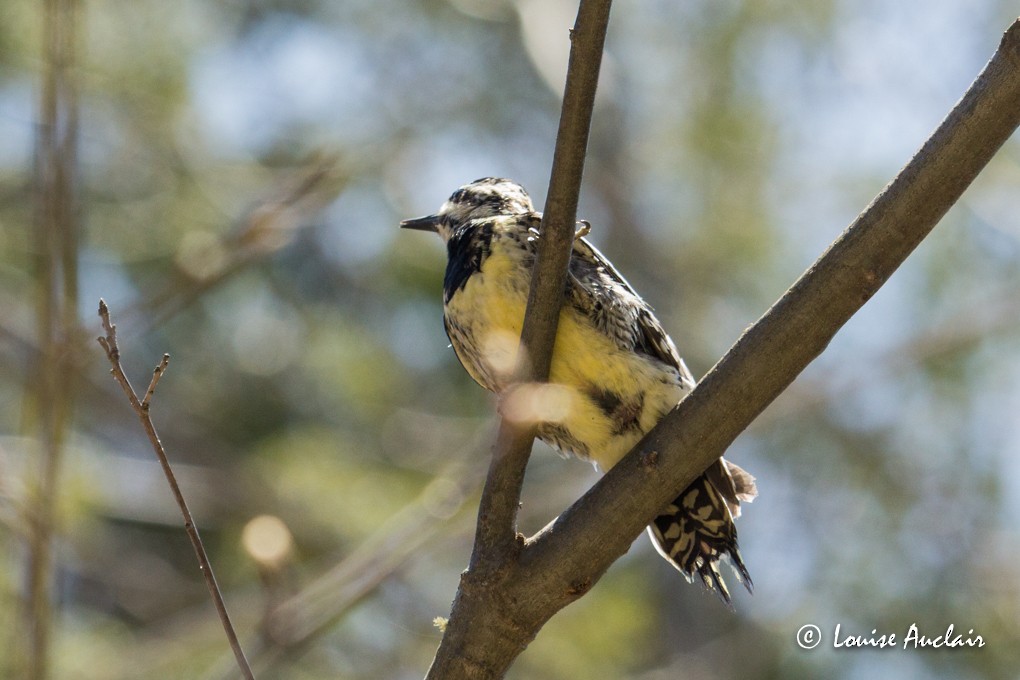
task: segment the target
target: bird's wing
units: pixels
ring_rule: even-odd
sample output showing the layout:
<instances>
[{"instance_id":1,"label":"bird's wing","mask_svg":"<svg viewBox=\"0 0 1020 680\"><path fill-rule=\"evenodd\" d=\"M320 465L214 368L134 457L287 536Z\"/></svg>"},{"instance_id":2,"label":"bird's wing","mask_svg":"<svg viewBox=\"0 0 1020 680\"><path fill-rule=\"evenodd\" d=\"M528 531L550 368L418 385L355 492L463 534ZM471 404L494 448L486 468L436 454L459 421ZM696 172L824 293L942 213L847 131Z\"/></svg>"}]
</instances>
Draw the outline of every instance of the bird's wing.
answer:
<instances>
[{"instance_id":1,"label":"bird's wing","mask_svg":"<svg viewBox=\"0 0 1020 680\"><path fill-rule=\"evenodd\" d=\"M626 347L647 355L675 368L693 385L693 378L681 359L675 346L650 307L605 256L584 237L574 240L570 276L572 292L582 304L596 312L596 319L602 313L608 323L625 323L627 332L610 333Z\"/></svg>"}]
</instances>

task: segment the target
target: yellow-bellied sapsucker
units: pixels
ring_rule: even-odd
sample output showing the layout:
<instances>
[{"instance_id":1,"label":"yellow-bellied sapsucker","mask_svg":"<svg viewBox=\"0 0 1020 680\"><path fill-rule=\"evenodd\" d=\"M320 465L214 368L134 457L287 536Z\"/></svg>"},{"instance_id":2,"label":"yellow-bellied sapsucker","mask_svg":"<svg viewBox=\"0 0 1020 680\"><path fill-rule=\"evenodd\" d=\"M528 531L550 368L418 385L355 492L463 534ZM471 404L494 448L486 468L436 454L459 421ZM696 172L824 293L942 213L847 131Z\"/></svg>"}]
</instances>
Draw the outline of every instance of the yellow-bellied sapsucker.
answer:
<instances>
[{"instance_id":1,"label":"yellow-bellied sapsucker","mask_svg":"<svg viewBox=\"0 0 1020 680\"><path fill-rule=\"evenodd\" d=\"M585 239L581 230L574 241L549 377L555 398L537 409L538 437L560 451L593 462L604 472L614 466L696 383L651 309L604 256ZM448 260L444 281L444 321L446 332L462 365L481 386L502 396L509 385L526 307L541 218L524 189L512 180L484 177L456 190L435 215L403 221L401 227L437 232L447 244ZM657 551L691 581L696 573L708 589L717 591L728 605L731 597L717 566L721 556L728 555L738 577L750 592L752 583L738 549L734 518L740 515L739 501L750 501L757 495L753 477L737 466L720 458L647 527Z\"/></svg>"}]
</instances>

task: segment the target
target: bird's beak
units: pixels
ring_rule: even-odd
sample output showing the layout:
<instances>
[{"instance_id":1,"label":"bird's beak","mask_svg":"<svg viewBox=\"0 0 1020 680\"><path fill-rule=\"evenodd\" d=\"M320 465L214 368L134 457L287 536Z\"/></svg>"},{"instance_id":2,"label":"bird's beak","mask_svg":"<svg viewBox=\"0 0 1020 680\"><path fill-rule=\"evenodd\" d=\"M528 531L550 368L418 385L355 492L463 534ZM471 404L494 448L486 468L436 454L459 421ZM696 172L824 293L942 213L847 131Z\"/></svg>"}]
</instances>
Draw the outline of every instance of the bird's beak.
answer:
<instances>
[{"instance_id":1,"label":"bird's beak","mask_svg":"<svg viewBox=\"0 0 1020 680\"><path fill-rule=\"evenodd\" d=\"M400 226L401 228L425 231L429 231L438 233L438 227L439 217L436 215L429 215L423 217L415 218L401 221Z\"/></svg>"}]
</instances>

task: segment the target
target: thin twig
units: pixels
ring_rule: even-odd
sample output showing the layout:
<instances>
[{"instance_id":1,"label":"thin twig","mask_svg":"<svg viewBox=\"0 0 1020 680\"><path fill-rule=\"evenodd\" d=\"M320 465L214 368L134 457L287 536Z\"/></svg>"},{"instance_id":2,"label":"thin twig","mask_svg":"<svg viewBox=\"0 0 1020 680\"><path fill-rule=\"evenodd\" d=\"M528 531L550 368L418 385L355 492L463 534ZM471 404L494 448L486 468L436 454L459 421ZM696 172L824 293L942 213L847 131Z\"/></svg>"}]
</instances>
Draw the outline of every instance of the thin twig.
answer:
<instances>
[{"instance_id":1,"label":"thin twig","mask_svg":"<svg viewBox=\"0 0 1020 680\"><path fill-rule=\"evenodd\" d=\"M244 677L249 680L254 680L254 676L242 649L232 624L210 562L193 518L170 465L164 449L149 415L149 403L158 381L169 361L169 355L165 354L155 370L144 400L140 402L121 365L116 335L116 326L111 322L109 308L101 298L99 305L99 313L106 336L96 338L105 351L111 364L111 372L124 391L133 409L140 419L156 455L161 465L173 495L183 516L185 529L191 542L204 578L232 650Z\"/></svg>"},{"instance_id":2,"label":"thin twig","mask_svg":"<svg viewBox=\"0 0 1020 680\"><path fill-rule=\"evenodd\" d=\"M236 225L220 244L224 258L208 271L190 273L179 269L163 289L147 296L124 312L121 318L140 319L131 326L136 333L165 322L210 291L253 264L262 260L291 241L345 186L347 174L337 156L325 156L314 160L285 177L277 180L271 193L257 202L238 219Z\"/></svg>"},{"instance_id":3,"label":"thin twig","mask_svg":"<svg viewBox=\"0 0 1020 680\"><path fill-rule=\"evenodd\" d=\"M167 369L170 358L170 355L165 353L159 365L154 369L151 381L144 397L140 405L144 410L148 410L150 403L158 382Z\"/></svg>"}]
</instances>

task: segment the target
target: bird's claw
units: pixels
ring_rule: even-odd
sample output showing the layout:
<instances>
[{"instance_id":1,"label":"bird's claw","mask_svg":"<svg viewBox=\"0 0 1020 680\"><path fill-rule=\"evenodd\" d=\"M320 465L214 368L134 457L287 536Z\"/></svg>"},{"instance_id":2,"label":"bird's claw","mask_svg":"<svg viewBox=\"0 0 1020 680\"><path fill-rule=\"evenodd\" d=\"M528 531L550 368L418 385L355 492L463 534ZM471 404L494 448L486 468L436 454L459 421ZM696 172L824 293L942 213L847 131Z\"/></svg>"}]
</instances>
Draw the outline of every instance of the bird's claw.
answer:
<instances>
[{"instance_id":1,"label":"bird's claw","mask_svg":"<svg viewBox=\"0 0 1020 680\"><path fill-rule=\"evenodd\" d=\"M575 241L588 235L591 231L591 225L589 221L585 220L579 220L575 223L579 225L575 231L573 238ZM534 241L540 239L540 233L538 228L534 227L529 227L527 231L529 235L528 238L529 241Z\"/></svg>"}]
</instances>

